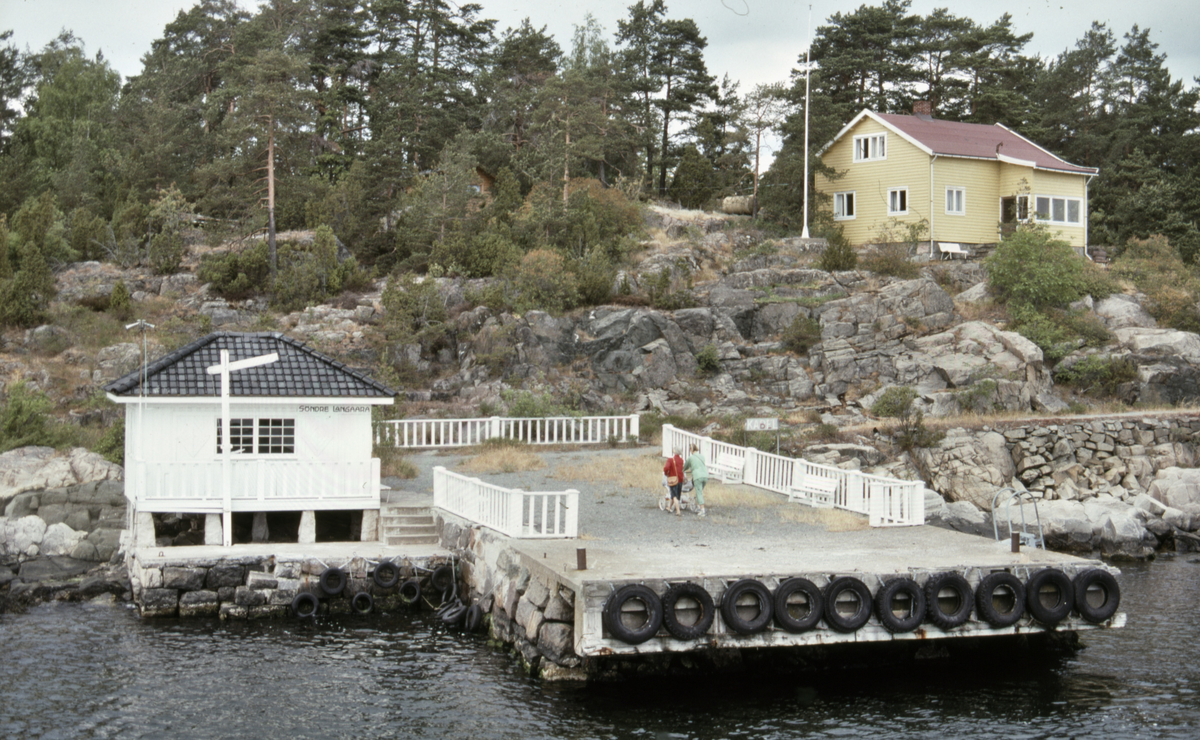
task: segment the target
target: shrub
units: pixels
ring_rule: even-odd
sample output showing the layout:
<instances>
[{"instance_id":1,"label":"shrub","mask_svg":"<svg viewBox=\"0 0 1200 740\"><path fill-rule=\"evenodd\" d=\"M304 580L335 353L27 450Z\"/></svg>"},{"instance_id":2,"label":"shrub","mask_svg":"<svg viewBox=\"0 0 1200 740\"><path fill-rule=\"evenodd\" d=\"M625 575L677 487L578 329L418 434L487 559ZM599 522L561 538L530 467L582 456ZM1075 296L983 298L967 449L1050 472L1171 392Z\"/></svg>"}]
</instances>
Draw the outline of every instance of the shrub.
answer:
<instances>
[{"instance_id":1,"label":"shrub","mask_svg":"<svg viewBox=\"0 0 1200 740\"><path fill-rule=\"evenodd\" d=\"M130 293L123 281L118 281L114 286L108 298L108 303L107 310L122 320L128 319L132 314L132 301Z\"/></svg>"},{"instance_id":2,"label":"shrub","mask_svg":"<svg viewBox=\"0 0 1200 740\"><path fill-rule=\"evenodd\" d=\"M928 230L927 223L923 220L916 222L906 222L893 217L881 227L877 235L875 248L863 258L863 267L878 274L892 276L904 279L913 279L919 275L919 267L910 260Z\"/></svg>"},{"instance_id":3,"label":"shrub","mask_svg":"<svg viewBox=\"0 0 1200 740\"><path fill-rule=\"evenodd\" d=\"M550 313L560 313L575 306L579 299L574 277L566 268L565 260L561 254L550 250L538 249L526 254L513 276L513 282L517 293L516 300L518 310L542 309Z\"/></svg>"},{"instance_id":4,"label":"shrub","mask_svg":"<svg viewBox=\"0 0 1200 740\"><path fill-rule=\"evenodd\" d=\"M270 269L268 247L265 242L258 242L248 248L235 251L205 255L202 259L197 272L200 280L211 284L213 289L217 294L229 299L245 299L261 290L269 283Z\"/></svg>"},{"instance_id":5,"label":"shrub","mask_svg":"<svg viewBox=\"0 0 1200 740\"><path fill-rule=\"evenodd\" d=\"M858 259L856 254L843 233L841 227L837 227L826 233L827 245L822 252L816 266L825 272L846 271L857 269Z\"/></svg>"},{"instance_id":6,"label":"shrub","mask_svg":"<svg viewBox=\"0 0 1200 740\"><path fill-rule=\"evenodd\" d=\"M20 447L34 445L60 447L69 441L67 431L50 413L53 406L43 393L29 388L25 381L18 381L9 387L7 396L0 410L0 453Z\"/></svg>"},{"instance_id":7,"label":"shrub","mask_svg":"<svg viewBox=\"0 0 1200 740\"><path fill-rule=\"evenodd\" d=\"M1067 242L1052 237L1045 227L1023 225L1000 242L996 249L985 261L992 290L1000 301L1027 304L1037 307L1063 307L1087 294L1097 297L1107 296L1113 289L1111 282L1102 276L1097 269L1077 255Z\"/></svg>"},{"instance_id":8,"label":"shrub","mask_svg":"<svg viewBox=\"0 0 1200 740\"><path fill-rule=\"evenodd\" d=\"M717 373L721 367L719 354L715 344L709 343L700 349L695 356L698 368L702 373L711 375Z\"/></svg>"},{"instance_id":9,"label":"shrub","mask_svg":"<svg viewBox=\"0 0 1200 740\"><path fill-rule=\"evenodd\" d=\"M519 418L538 418L576 415L573 410L559 403L551 392L536 393L525 390L506 390L501 393L501 398L507 410L509 416Z\"/></svg>"},{"instance_id":10,"label":"shrub","mask_svg":"<svg viewBox=\"0 0 1200 740\"><path fill-rule=\"evenodd\" d=\"M616 269L604 251L598 248L591 250L585 258L575 260L572 265L572 271L575 275L580 303L584 306L605 304L612 296L612 288L616 273Z\"/></svg>"},{"instance_id":11,"label":"shrub","mask_svg":"<svg viewBox=\"0 0 1200 740\"><path fill-rule=\"evenodd\" d=\"M1053 374L1056 382L1075 387L1081 393L1093 395L1113 396L1117 394L1120 385L1138 379L1137 363L1128 357L1112 357L1097 355L1090 355L1065 367L1057 368Z\"/></svg>"},{"instance_id":12,"label":"shrub","mask_svg":"<svg viewBox=\"0 0 1200 740\"><path fill-rule=\"evenodd\" d=\"M1153 236L1145 240L1131 239L1122 255L1112 266L1113 274L1134 283L1148 297L1147 310L1161 324L1177 329L1194 332L1200 331L1200 310L1196 307L1200 298L1200 279L1194 269L1185 264L1179 254L1163 236Z\"/></svg>"},{"instance_id":13,"label":"shrub","mask_svg":"<svg viewBox=\"0 0 1200 740\"><path fill-rule=\"evenodd\" d=\"M148 250L148 257L151 269L157 274L162 275L173 274L179 270L184 254L184 240L180 233L172 231L155 234L150 240Z\"/></svg>"},{"instance_id":14,"label":"shrub","mask_svg":"<svg viewBox=\"0 0 1200 740\"><path fill-rule=\"evenodd\" d=\"M786 350L800 354L806 354L810 348L821 341L821 329L819 321L799 314L782 334L782 341Z\"/></svg>"},{"instance_id":15,"label":"shrub","mask_svg":"<svg viewBox=\"0 0 1200 740\"><path fill-rule=\"evenodd\" d=\"M896 418L899 422L894 438L898 446L907 452L915 448L930 447L939 443L945 437L944 432L929 430L924 425L923 413L912 406L917 396L916 391L908 386L891 386L872 404L871 411L878 416Z\"/></svg>"}]
</instances>

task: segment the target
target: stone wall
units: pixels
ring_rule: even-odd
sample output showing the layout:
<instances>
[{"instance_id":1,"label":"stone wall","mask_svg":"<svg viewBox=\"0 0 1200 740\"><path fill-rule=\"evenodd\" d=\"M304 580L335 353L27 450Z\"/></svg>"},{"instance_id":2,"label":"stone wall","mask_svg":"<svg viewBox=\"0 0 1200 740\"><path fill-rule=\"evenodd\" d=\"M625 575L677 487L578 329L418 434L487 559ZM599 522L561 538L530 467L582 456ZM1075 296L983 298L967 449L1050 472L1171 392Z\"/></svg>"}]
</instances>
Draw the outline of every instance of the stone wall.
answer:
<instances>
[{"instance_id":1,"label":"stone wall","mask_svg":"<svg viewBox=\"0 0 1200 740\"><path fill-rule=\"evenodd\" d=\"M146 564L132 557L128 568L134 599L143 617L212 617L246 619L290 617L292 601L298 593L312 592L321 599L318 614L349 614L351 597L362 591L372 594L376 609L394 609L399 607L398 585L388 589L379 588L370 576L369 564L359 557L347 564L336 563L349 573L347 587L337 597L326 597L319 589L319 576L331 565L314 558L285 560L273 556L230 558L164 560ZM429 558L426 562L401 564L399 584L414 576L417 567L432 568L444 559Z\"/></svg>"},{"instance_id":2,"label":"stone wall","mask_svg":"<svg viewBox=\"0 0 1200 740\"><path fill-rule=\"evenodd\" d=\"M512 647L528 672L548 680L586 680L583 661L574 651L575 607L576 595L568 585L559 581L552 571L522 561L521 556L508 547L506 538L464 519L439 511L434 514L442 546L454 552L460 559L462 576L472 601L480 603L487 615L490 637Z\"/></svg>"}]
</instances>

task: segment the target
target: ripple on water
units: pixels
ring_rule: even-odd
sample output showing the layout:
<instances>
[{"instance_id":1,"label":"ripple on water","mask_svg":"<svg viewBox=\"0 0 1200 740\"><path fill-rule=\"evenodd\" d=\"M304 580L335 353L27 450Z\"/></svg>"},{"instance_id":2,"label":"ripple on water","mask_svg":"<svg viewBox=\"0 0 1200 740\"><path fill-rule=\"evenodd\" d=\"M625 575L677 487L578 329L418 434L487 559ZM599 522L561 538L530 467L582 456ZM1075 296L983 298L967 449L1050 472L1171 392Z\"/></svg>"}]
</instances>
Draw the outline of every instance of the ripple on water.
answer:
<instances>
[{"instance_id":1,"label":"ripple on water","mask_svg":"<svg viewBox=\"0 0 1200 740\"><path fill-rule=\"evenodd\" d=\"M980 735L1025 738L1194 737L1200 717L1194 686L1200 685L1200 620L1195 620L1195 594L1200 592L1200 564L1171 561L1123 567L1122 608L1130 614L1127 629L1084 635L1089 646L1075 655L1033 666L933 664L917 671L858 671L819 676L660 679L587 687L545 685L522 676L506 654L489 648L481 638L453 634L409 613L305 622L220 622L216 620L140 620L129 609L66 604L43 604L23 614L0 614L0 646L4 679L0 708L0 737L44 738L235 737L359 738L769 738L938 738Z\"/></svg>"}]
</instances>

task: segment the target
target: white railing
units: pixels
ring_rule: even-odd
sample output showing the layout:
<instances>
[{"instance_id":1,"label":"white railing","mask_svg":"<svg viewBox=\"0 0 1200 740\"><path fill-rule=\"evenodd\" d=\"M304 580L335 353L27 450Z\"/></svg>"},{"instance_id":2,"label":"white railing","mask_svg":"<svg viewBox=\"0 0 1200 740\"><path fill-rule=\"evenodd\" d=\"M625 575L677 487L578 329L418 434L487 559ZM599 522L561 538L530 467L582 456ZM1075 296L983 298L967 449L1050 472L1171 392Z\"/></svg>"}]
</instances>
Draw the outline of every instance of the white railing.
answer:
<instances>
[{"instance_id":1,"label":"white railing","mask_svg":"<svg viewBox=\"0 0 1200 740\"><path fill-rule=\"evenodd\" d=\"M519 418L497 417L462 419L415 419L383 420L376 424L376 443L404 448L424 448L472 446L493 438L520 441L532 444L603 444L613 440L625 442L638 437L640 416L635 414L627 416L554 417Z\"/></svg>"},{"instance_id":2,"label":"white railing","mask_svg":"<svg viewBox=\"0 0 1200 740\"><path fill-rule=\"evenodd\" d=\"M745 484L787 495L794 489L802 488L806 479L821 478L833 480L837 485L833 499L834 507L868 515L871 527L924 525L924 483L877 476L764 452L751 448L740 447L664 425L662 429L662 455L667 458L675 448L681 450L685 459L692 444L698 444L712 474L720 475L724 470L735 469Z\"/></svg>"},{"instance_id":3,"label":"white railing","mask_svg":"<svg viewBox=\"0 0 1200 740\"><path fill-rule=\"evenodd\" d=\"M230 488L232 506L234 511L263 511L351 508L378 508L380 497L380 460L309 462L311 461L254 459L233 461L231 465ZM188 512L221 511L223 502L222 465L220 460L197 462L134 462L129 480L133 483L132 498L138 510L156 512Z\"/></svg>"},{"instance_id":4,"label":"white railing","mask_svg":"<svg viewBox=\"0 0 1200 740\"><path fill-rule=\"evenodd\" d=\"M434 506L514 538L575 538L578 534L578 491L573 489L561 492L527 492L516 489L509 489L449 471L438 465L434 470Z\"/></svg>"}]
</instances>

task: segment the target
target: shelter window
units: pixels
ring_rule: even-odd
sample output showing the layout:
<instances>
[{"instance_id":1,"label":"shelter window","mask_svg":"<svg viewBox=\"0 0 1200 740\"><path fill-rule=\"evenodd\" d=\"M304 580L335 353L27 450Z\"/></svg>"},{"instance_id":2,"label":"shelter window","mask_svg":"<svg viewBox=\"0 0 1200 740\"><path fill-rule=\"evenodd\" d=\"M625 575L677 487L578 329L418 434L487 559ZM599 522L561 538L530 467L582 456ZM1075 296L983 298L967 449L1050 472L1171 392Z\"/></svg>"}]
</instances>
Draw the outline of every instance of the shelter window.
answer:
<instances>
[{"instance_id":1,"label":"shelter window","mask_svg":"<svg viewBox=\"0 0 1200 740\"><path fill-rule=\"evenodd\" d=\"M230 420L230 439L231 449L234 454L254 453L253 441L254 419L235 418ZM216 419L217 427L217 451L219 455L223 452L221 443L222 419Z\"/></svg>"},{"instance_id":2,"label":"shelter window","mask_svg":"<svg viewBox=\"0 0 1200 740\"><path fill-rule=\"evenodd\" d=\"M888 213L890 216L901 215L907 215L908 211L908 188L891 188L888 193Z\"/></svg>"},{"instance_id":3,"label":"shelter window","mask_svg":"<svg viewBox=\"0 0 1200 740\"><path fill-rule=\"evenodd\" d=\"M1077 198L1071 198L1048 196L1037 196L1035 200L1036 212L1036 217L1038 221L1060 224L1077 225L1082 224L1082 200Z\"/></svg>"},{"instance_id":4,"label":"shelter window","mask_svg":"<svg viewBox=\"0 0 1200 740\"><path fill-rule=\"evenodd\" d=\"M834 193L834 216L835 220L849 220L855 218L855 191Z\"/></svg>"},{"instance_id":5,"label":"shelter window","mask_svg":"<svg viewBox=\"0 0 1200 740\"><path fill-rule=\"evenodd\" d=\"M854 137L854 162L865 161L882 160L886 159L886 133Z\"/></svg>"},{"instance_id":6,"label":"shelter window","mask_svg":"<svg viewBox=\"0 0 1200 740\"><path fill-rule=\"evenodd\" d=\"M965 189L960 187L946 187L946 214L951 215L965 215Z\"/></svg>"}]
</instances>

